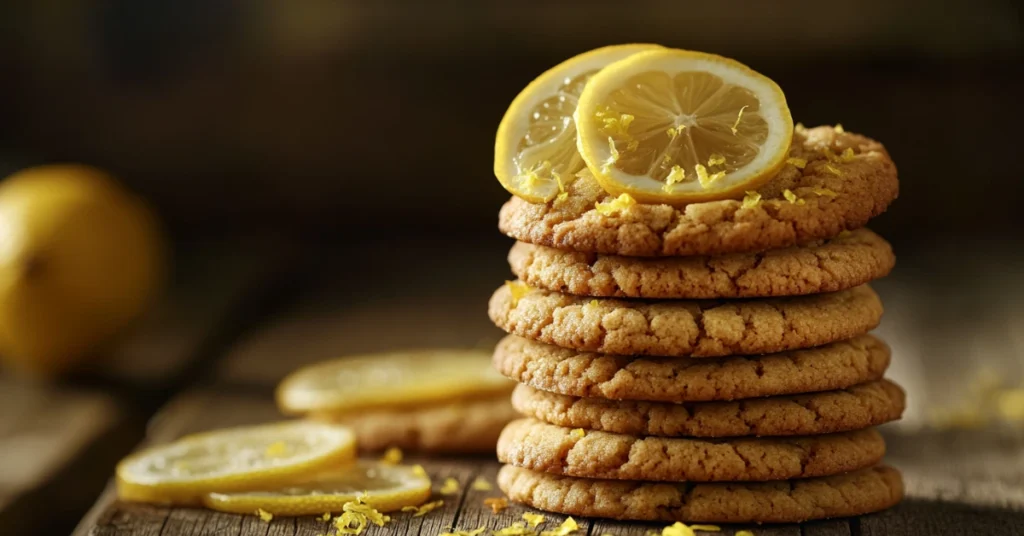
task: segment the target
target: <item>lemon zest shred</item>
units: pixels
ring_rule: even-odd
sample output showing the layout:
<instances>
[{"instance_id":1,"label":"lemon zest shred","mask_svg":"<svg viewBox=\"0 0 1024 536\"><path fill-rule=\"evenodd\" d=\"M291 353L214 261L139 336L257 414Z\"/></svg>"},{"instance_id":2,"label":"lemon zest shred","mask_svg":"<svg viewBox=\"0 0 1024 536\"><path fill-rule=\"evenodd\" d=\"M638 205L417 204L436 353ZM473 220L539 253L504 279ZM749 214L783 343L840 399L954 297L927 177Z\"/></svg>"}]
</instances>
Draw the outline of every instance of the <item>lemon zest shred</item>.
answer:
<instances>
[{"instance_id":1,"label":"lemon zest shred","mask_svg":"<svg viewBox=\"0 0 1024 536\"><path fill-rule=\"evenodd\" d=\"M401 509L402 512L413 512L413 517L421 517L434 510L444 505L444 500L438 500L436 501L428 502L419 506L406 506Z\"/></svg>"},{"instance_id":2,"label":"lemon zest shred","mask_svg":"<svg viewBox=\"0 0 1024 536\"><path fill-rule=\"evenodd\" d=\"M276 458L285 456L288 452L288 445L283 441L276 441L268 446L265 451L265 456L269 458Z\"/></svg>"},{"instance_id":3,"label":"lemon zest shred","mask_svg":"<svg viewBox=\"0 0 1024 536\"><path fill-rule=\"evenodd\" d=\"M714 525L707 525L695 524L690 526L690 528L696 531L715 532L721 532L721 527Z\"/></svg>"},{"instance_id":4,"label":"lemon zest shred","mask_svg":"<svg viewBox=\"0 0 1024 536\"><path fill-rule=\"evenodd\" d=\"M712 153L709 157L707 165L711 167L723 165L727 162L724 156L716 153Z\"/></svg>"},{"instance_id":5,"label":"lemon zest shred","mask_svg":"<svg viewBox=\"0 0 1024 536\"><path fill-rule=\"evenodd\" d=\"M403 454L400 448L395 447L391 447L386 450L381 458L381 462L390 465L395 465L401 462L403 458Z\"/></svg>"},{"instance_id":6,"label":"lemon zest shred","mask_svg":"<svg viewBox=\"0 0 1024 536\"><path fill-rule=\"evenodd\" d=\"M692 528L681 522L675 522L674 524L664 527L661 532L661 536L694 536L695 534Z\"/></svg>"},{"instance_id":7,"label":"lemon zest shred","mask_svg":"<svg viewBox=\"0 0 1024 536\"><path fill-rule=\"evenodd\" d=\"M325 512L320 518L321 521L326 521L324 522L330 521L331 517L331 513L329 512Z\"/></svg>"},{"instance_id":8,"label":"lemon zest shred","mask_svg":"<svg viewBox=\"0 0 1024 536\"><path fill-rule=\"evenodd\" d=\"M704 165L696 164L695 169L699 182L704 189L708 188L716 181L725 176L725 172L719 172L709 175Z\"/></svg>"},{"instance_id":9,"label":"lemon zest shred","mask_svg":"<svg viewBox=\"0 0 1024 536\"><path fill-rule=\"evenodd\" d=\"M471 485L471 489L479 491L489 491L493 489L492 484L482 477L477 477Z\"/></svg>"},{"instance_id":10,"label":"lemon zest shred","mask_svg":"<svg viewBox=\"0 0 1024 536\"><path fill-rule=\"evenodd\" d=\"M791 157L786 160L786 163L794 166L799 169L804 169L807 164L807 160L802 158Z\"/></svg>"},{"instance_id":11,"label":"lemon zest shred","mask_svg":"<svg viewBox=\"0 0 1024 536\"><path fill-rule=\"evenodd\" d=\"M576 428L571 431L570 434L571 437L577 440L584 438L586 433L584 429L580 428Z\"/></svg>"},{"instance_id":12,"label":"lemon zest shred","mask_svg":"<svg viewBox=\"0 0 1024 536\"><path fill-rule=\"evenodd\" d=\"M746 191L742 203L742 208L752 208L758 206L760 203L762 198L761 194L755 191Z\"/></svg>"},{"instance_id":13,"label":"lemon zest shred","mask_svg":"<svg viewBox=\"0 0 1024 536\"><path fill-rule=\"evenodd\" d=\"M509 526L492 532L492 536L535 536L536 532L532 529L528 529L525 522L518 521L513 523Z\"/></svg>"},{"instance_id":14,"label":"lemon zest shred","mask_svg":"<svg viewBox=\"0 0 1024 536\"><path fill-rule=\"evenodd\" d=\"M519 280L511 280L505 282L506 287L509 289L511 296L513 307L517 306L519 300L531 291L532 289L529 285ZM455 479L447 479L451 481ZM447 485L447 480L445 484Z\"/></svg>"},{"instance_id":15,"label":"lemon zest shred","mask_svg":"<svg viewBox=\"0 0 1024 536\"><path fill-rule=\"evenodd\" d=\"M738 127L741 121L743 114L744 110L750 105L744 105L739 111L736 119L734 123L730 128L733 135L738 135Z\"/></svg>"},{"instance_id":16,"label":"lemon zest shred","mask_svg":"<svg viewBox=\"0 0 1024 536\"><path fill-rule=\"evenodd\" d=\"M459 484L457 480L453 478L449 477L444 482L442 486L439 491L442 495L456 495L459 491Z\"/></svg>"},{"instance_id":17,"label":"lemon zest shred","mask_svg":"<svg viewBox=\"0 0 1024 536\"><path fill-rule=\"evenodd\" d=\"M674 165L666 178L666 183L662 189L666 192L671 192L673 189L675 184L682 182L685 178L685 171L680 165Z\"/></svg>"},{"instance_id":18,"label":"lemon zest shred","mask_svg":"<svg viewBox=\"0 0 1024 536\"><path fill-rule=\"evenodd\" d=\"M839 157L842 162L848 162L852 161L855 157L854 151L852 147L847 147L841 154Z\"/></svg>"},{"instance_id":19,"label":"lemon zest shred","mask_svg":"<svg viewBox=\"0 0 1024 536\"><path fill-rule=\"evenodd\" d=\"M619 159L620 156L614 141L612 137L608 137L609 149L610 151L608 159L605 162L602 169L604 173L608 173L614 165Z\"/></svg>"},{"instance_id":20,"label":"lemon zest shred","mask_svg":"<svg viewBox=\"0 0 1024 536\"><path fill-rule=\"evenodd\" d=\"M607 216L611 216L621 212L636 204L636 200L627 193L623 193L613 200L606 202L595 202L595 210L602 215Z\"/></svg>"},{"instance_id":21,"label":"lemon zest shred","mask_svg":"<svg viewBox=\"0 0 1024 536\"><path fill-rule=\"evenodd\" d=\"M488 529L485 525L478 528L471 530L456 530L452 532L442 532L437 536L478 536Z\"/></svg>"},{"instance_id":22,"label":"lemon zest shred","mask_svg":"<svg viewBox=\"0 0 1024 536\"><path fill-rule=\"evenodd\" d=\"M257 508L255 513L263 522L268 523L272 521L274 517L273 514L261 508Z\"/></svg>"},{"instance_id":23,"label":"lemon zest shred","mask_svg":"<svg viewBox=\"0 0 1024 536\"><path fill-rule=\"evenodd\" d=\"M568 517L565 521L556 528L551 530L541 532L539 536L568 536L579 529L577 522L572 517Z\"/></svg>"},{"instance_id":24,"label":"lemon zest shred","mask_svg":"<svg viewBox=\"0 0 1024 536\"><path fill-rule=\"evenodd\" d=\"M784 189L783 194L784 198L792 204L801 205L805 204L805 200L801 199L794 193L789 189Z\"/></svg>"},{"instance_id":25,"label":"lemon zest shred","mask_svg":"<svg viewBox=\"0 0 1024 536\"><path fill-rule=\"evenodd\" d=\"M842 172L837 168L830 163L826 163L823 167L826 171L837 176L841 176Z\"/></svg>"},{"instance_id":26,"label":"lemon zest shred","mask_svg":"<svg viewBox=\"0 0 1024 536\"><path fill-rule=\"evenodd\" d=\"M531 192L537 189L541 182L539 174L534 170L529 170L518 177L524 189Z\"/></svg>"},{"instance_id":27,"label":"lemon zest shred","mask_svg":"<svg viewBox=\"0 0 1024 536\"><path fill-rule=\"evenodd\" d=\"M486 498L483 500L483 504L491 509L494 514L497 514L509 507L507 498L499 497L493 497L491 498Z\"/></svg>"},{"instance_id":28,"label":"lemon zest shred","mask_svg":"<svg viewBox=\"0 0 1024 536\"><path fill-rule=\"evenodd\" d=\"M817 187L813 187L812 192L819 196L831 198L834 198L838 196L836 192L827 188Z\"/></svg>"},{"instance_id":29,"label":"lemon zest shred","mask_svg":"<svg viewBox=\"0 0 1024 536\"><path fill-rule=\"evenodd\" d=\"M528 525L531 529L535 528L541 524L545 523L546 519L544 515L528 512L522 514L522 519L527 522Z\"/></svg>"},{"instance_id":30,"label":"lemon zest shred","mask_svg":"<svg viewBox=\"0 0 1024 536\"><path fill-rule=\"evenodd\" d=\"M427 477L427 473L422 465L417 464L412 467L412 473L417 476L423 477ZM507 285L511 283L516 283L511 281L506 281ZM512 290L510 286L510 291ZM512 292L515 294L515 291Z\"/></svg>"},{"instance_id":31,"label":"lemon zest shred","mask_svg":"<svg viewBox=\"0 0 1024 536\"><path fill-rule=\"evenodd\" d=\"M568 196L568 192L563 192L558 194L555 198L555 205L559 205L563 203L567 200Z\"/></svg>"},{"instance_id":32,"label":"lemon zest shred","mask_svg":"<svg viewBox=\"0 0 1024 536\"><path fill-rule=\"evenodd\" d=\"M740 530L735 533L734 536L755 536L753 532L748 530Z\"/></svg>"},{"instance_id":33,"label":"lemon zest shred","mask_svg":"<svg viewBox=\"0 0 1024 536\"><path fill-rule=\"evenodd\" d=\"M353 534L357 535L364 532L369 522L382 527L391 520L390 516L383 514L372 507L364 503L361 495L356 501L347 502L343 506L343 513L334 519L334 524L338 534Z\"/></svg>"},{"instance_id":34,"label":"lemon zest shred","mask_svg":"<svg viewBox=\"0 0 1024 536\"><path fill-rule=\"evenodd\" d=\"M845 130L842 124L836 124L834 127L834 132L838 134L841 134L845 132Z\"/></svg>"}]
</instances>

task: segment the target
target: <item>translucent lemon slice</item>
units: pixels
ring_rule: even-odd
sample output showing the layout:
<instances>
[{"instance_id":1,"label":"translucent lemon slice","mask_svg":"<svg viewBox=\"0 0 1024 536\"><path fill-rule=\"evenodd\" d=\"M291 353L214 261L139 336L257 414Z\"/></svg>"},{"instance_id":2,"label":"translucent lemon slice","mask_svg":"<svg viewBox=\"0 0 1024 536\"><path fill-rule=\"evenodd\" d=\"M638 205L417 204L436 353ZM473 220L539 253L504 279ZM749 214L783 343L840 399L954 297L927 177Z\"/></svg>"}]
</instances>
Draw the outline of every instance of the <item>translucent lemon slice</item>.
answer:
<instances>
[{"instance_id":1,"label":"translucent lemon slice","mask_svg":"<svg viewBox=\"0 0 1024 536\"><path fill-rule=\"evenodd\" d=\"M403 508L422 504L431 496L431 482L426 473L411 466L391 465L379 462L365 462L361 461L350 467L323 475L310 482L271 491L256 491L229 493L210 493L204 497L203 504L212 509L227 512L249 514L260 509L278 516L320 515L326 512L340 512L344 504L360 499L367 505L381 512L397 511Z\"/></svg>"},{"instance_id":2,"label":"translucent lemon slice","mask_svg":"<svg viewBox=\"0 0 1024 536\"><path fill-rule=\"evenodd\" d=\"M572 118L578 98L589 78L606 65L642 51L661 48L650 44L628 44L600 48L576 56L550 69L531 82L514 100L507 110L498 128L495 146L494 172L499 181L509 192L530 202L539 203L549 201L564 190L565 181L571 181L585 165L576 149L576 128Z\"/></svg>"},{"instance_id":3,"label":"translucent lemon slice","mask_svg":"<svg viewBox=\"0 0 1024 536\"><path fill-rule=\"evenodd\" d=\"M714 55L681 50L661 49L636 54L610 65L591 78L580 97L576 113L579 152L602 187L612 195L628 194L640 202L681 205L686 203L736 197L768 180L785 163L794 128L783 91L770 79L733 60Z\"/></svg>"},{"instance_id":4,"label":"translucent lemon slice","mask_svg":"<svg viewBox=\"0 0 1024 536\"><path fill-rule=\"evenodd\" d=\"M514 385L492 368L489 353L477 350L432 349L342 358L305 367L289 375L277 389L277 402L282 411L292 413L325 412L335 414L345 411L368 408L401 407L428 402L447 401L457 398L491 393L510 392Z\"/></svg>"},{"instance_id":5,"label":"translucent lemon slice","mask_svg":"<svg viewBox=\"0 0 1024 536\"><path fill-rule=\"evenodd\" d=\"M116 471L118 495L123 500L145 502L195 504L206 494L214 491L223 492L256 489L270 489L310 478L323 471L351 464L356 456L355 434L346 426L314 422L291 421L257 426L232 428L188 436L169 444L154 447L128 457L119 463Z\"/></svg>"}]
</instances>

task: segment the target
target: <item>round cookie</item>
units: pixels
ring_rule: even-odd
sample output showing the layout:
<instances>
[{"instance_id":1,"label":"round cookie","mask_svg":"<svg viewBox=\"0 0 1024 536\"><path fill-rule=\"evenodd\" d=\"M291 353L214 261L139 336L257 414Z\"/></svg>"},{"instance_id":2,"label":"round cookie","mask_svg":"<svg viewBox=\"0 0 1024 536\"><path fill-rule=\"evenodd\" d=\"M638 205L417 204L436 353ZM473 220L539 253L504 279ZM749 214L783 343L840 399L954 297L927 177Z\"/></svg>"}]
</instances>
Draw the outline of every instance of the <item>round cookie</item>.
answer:
<instances>
[{"instance_id":1,"label":"round cookie","mask_svg":"<svg viewBox=\"0 0 1024 536\"><path fill-rule=\"evenodd\" d=\"M841 475L789 481L738 483L660 483L586 479L553 475L506 465L498 472L497 485L510 499L538 509L576 516L644 521L730 523L794 523L817 519L854 516L879 511L896 505L903 497L903 483L899 472L887 466L879 466Z\"/></svg>"},{"instance_id":2,"label":"round cookie","mask_svg":"<svg viewBox=\"0 0 1024 536\"><path fill-rule=\"evenodd\" d=\"M832 127L795 128L789 157L807 161L802 169L791 163L758 190L763 199L755 206L744 208L742 200L726 200L691 204L680 208L667 205L637 204L610 216L599 214L594 204L613 199L589 176L585 174L565 188L569 196L563 201L536 205L514 197L502 207L499 217L499 229L509 236L525 242L573 251L632 256L668 256L711 255L777 249L833 237L842 231L863 227L872 217L882 214L899 193L896 167L880 143L860 135L836 132ZM792 203L783 195L788 189L798 197ZM839 156L847 149L853 150L851 159Z\"/></svg>"},{"instance_id":3,"label":"round cookie","mask_svg":"<svg viewBox=\"0 0 1024 536\"><path fill-rule=\"evenodd\" d=\"M413 407L388 409L367 409L348 415L313 414L313 418L345 424L355 431L361 451L375 451L394 446L409 451L437 453L493 453L499 436L505 425L519 416L512 407L507 393L482 398L466 399L443 403Z\"/></svg>"},{"instance_id":4,"label":"round cookie","mask_svg":"<svg viewBox=\"0 0 1024 536\"><path fill-rule=\"evenodd\" d=\"M508 260L513 273L522 281L533 287L580 296L662 299L680 298L688 299L740 298L790 296L832 292L848 289L888 275L896 262L890 244L869 229L857 229L825 242L755 253L739 253L713 257L701 256L661 258L610 256L559 250L518 241L509 252Z\"/></svg>"},{"instance_id":5,"label":"round cookie","mask_svg":"<svg viewBox=\"0 0 1024 536\"><path fill-rule=\"evenodd\" d=\"M639 358L579 352L508 335L496 347L493 362L498 371L509 378L541 390L572 396L602 398L616 400L642 400L664 402L694 402L730 400L841 389L862 383L881 379L890 362L890 350L882 341L868 334L821 347L759 356L736 356L719 359L666 358Z\"/></svg>"},{"instance_id":6,"label":"round cookie","mask_svg":"<svg viewBox=\"0 0 1024 536\"><path fill-rule=\"evenodd\" d=\"M682 404L636 401L616 401L597 398L583 398L544 392L520 383L512 395L512 405L520 413L558 426L633 435L671 437L679 436L710 437L817 435L862 429L899 419L905 407L905 394L899 386L885 379L837 391L753 399L736 402L707 402Z\"/></svg>"},{"instance_id":7,"label":"round cookie","mask_svg":"<svg viewBox=\"0 0 1024 536\"><path fill-rule=\"evenodd\" d=\"M647 437L560 427L532 419L519 419L508 424L499 437L497 452L499 461L532 470L577 477L621 480L722 482L727 481L763 481L826 476L848 472L872 466L880 462L885 452L884 440L876 430L868 429L834 434L785 438L758 438L710 439Z\"/></svg>"},{"instance_id":8,"label":"round cookie","mask_svg":"<svg viewBox=\"0 0 1024 536\"><path fill-rule=\"evenodd\" d=\"M584 298L531 288L520 282L510 282L497 290L490 299L488 312L492 321L508 333L562 347L610 354L709 357L771 353L822 345L864 334L878 325L884 309L876 293L866 285L833 293L784 298L769 298L740 301L634 301Z\"/></svg>"}]
</instances>

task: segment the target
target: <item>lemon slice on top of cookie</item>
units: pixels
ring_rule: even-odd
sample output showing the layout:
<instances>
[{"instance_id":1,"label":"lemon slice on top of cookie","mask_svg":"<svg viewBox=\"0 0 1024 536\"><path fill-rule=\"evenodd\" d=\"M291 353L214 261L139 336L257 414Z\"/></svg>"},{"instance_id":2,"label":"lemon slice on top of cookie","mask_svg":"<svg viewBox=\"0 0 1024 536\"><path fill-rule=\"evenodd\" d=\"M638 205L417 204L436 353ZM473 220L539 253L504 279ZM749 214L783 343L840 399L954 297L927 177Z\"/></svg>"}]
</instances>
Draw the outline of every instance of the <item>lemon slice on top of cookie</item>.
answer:
<instances>
[{"instance_id":1,"label":"lemon slice on top of cookie","mask_svg":"<svg viewBox=\"0 0 1024 536\"><path fill-rule=\"evenodd\" d=\"M659 49L638 53L608 66L592 77L581 94L574 117L578 131L578 150L600 185L612 195L628 194L640 202L678 205L740 196L771 178L785 163L793 133L793 122L782 90L772 80L731 59L705 53L670 49Z\"/></svg>"},{"instance_id":2,"label":"lemon slice on top of cookie","mask_svg":"<svg viewBox=\"0 0 1024 536\"><path fill-rule=\"evenodd\" d=\"M528 85L512 102L499 125L495 146L494 172L501 184L512 194L533 203L547 202L565 192L565 184L586 167L576 149L576 128L573 118L578 98L589 78L607 65L643 51L657 49L659 45L643 44L627 44L599 48L573 57L545 72Z\"/></svg>"}]
</instances>

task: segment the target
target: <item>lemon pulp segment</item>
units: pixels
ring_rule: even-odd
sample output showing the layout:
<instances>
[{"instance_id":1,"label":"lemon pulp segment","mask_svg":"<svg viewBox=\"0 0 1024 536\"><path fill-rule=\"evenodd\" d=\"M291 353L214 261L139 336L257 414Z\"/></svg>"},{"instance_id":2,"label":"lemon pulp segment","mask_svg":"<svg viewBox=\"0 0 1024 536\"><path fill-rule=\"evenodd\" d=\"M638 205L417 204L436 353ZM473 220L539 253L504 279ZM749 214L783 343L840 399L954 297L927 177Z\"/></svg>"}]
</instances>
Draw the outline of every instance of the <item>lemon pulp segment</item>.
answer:
<instances>
[{"instance_id":1,"label":"lemon pulp segment","mask_svg":"<svg viewBox=\"0 0 1024 536\"><path fill-rule=\"evenodd\" d=\"M434 349L348 357L312 365L296 371L283 381L277 391L278 404L283 411L295 413L320 412L336 413L340 411L364 408L385 408L429 402L448 401L461 397L510 391L514 384L499 374L491 365L490 354L479 350Z\"/></svg>"},{"instance_id":2,"label":"lemon pulp segment","mask_svg":"<svg viewBox=\"0 0 1024 536\"><path fill-rule=\"evenodd\" d=\"M325 512L340 512L345 503L361 500L365 504L381 512L399 511L402 507L419 506L431 496L431 482L424 472L415 470L412 466L394 465L378 462L361 461L344 469L329 472L308 482L269 491L249 491L230 493L217 492L208 494L203 498L203 504L212 509L227 512L246 514L261 509L279 516L319 515Z\"/></svg>"},{"instance_id":3,"label":"lemon pulp segment","mask_svg":"<svg viewBox=\"0 0 1024 536\"><path fill-rule=\"evenodd\" d=\"M579 152L602 187L612 195L627 193L642 202L678 204L733 197L766 181L785 163L792 136L792 120L781 89L769 79L735 61L710 54L678 50L662 49L638 53L615 63L593 76L581 95L575 117Z\"/></svg>"},{"instance_id":4,"label":"lemon pulp segment","mask_svg":"<svg viewBox=\"0 0 1024 536\"><path fill-rule=\"evenodd\" d=\"M232 428L188 436L168 444L150 448L126 458L119 463L116 472L119 497L125 500L194 504L206 493L252 489L267 489L310 477L326 469L347 466L355 460L356 442L354 433L346 426L317 422L292 421L258 426Z\"/></svg>"},{"instance_id":5,"label":"lemon pulp segment","mask_svg":"<svg viewBox=\"0 0 1024 536\"><path fill-rule=\"evenodd\" d=\"M578 99L590 77L606 65L641 51L655 49L658 45L642 44L627 44L600 48L576 56L548 70L528 85L513 101L500 123L496 138L494 171L501 184L510 192L528 201L538 203L550 201L565 190L565 185L575 179L576 174L586 167L576 147L576 128L573 118Z\"/></svg>"}]
</instances>

